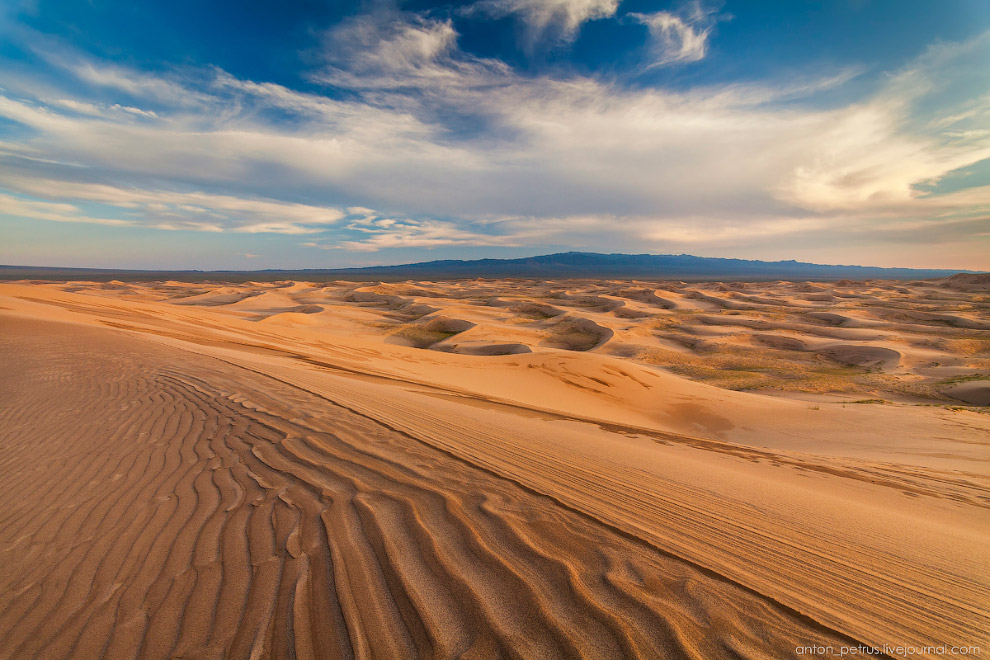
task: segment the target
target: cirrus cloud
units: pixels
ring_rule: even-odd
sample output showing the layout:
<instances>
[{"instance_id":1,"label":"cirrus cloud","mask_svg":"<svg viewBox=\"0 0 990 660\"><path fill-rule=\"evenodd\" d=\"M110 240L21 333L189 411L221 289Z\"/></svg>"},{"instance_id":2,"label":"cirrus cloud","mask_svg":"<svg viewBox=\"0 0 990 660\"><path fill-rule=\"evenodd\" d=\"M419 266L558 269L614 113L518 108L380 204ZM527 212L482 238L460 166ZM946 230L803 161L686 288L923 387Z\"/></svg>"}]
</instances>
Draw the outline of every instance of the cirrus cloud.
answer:
<instances>
[{"instance_id":1,"label":"cirrus cloud","mask_svg":"<svg viewBox=\"0 0 990 660\"><path fill-rule=\"evenodd\" d=\"M678 12L660 11L649 13L629 13L628 17L646 26L650 33L652 40L651 48L653 59L649 66L661 66L679 62L686 63L699 61L706 56L711 33L718 19L717 12L713 9L704 7L699 0L695 0L684 7Z\"/></svg>"},{"instance_id":2,"label":"cirrus cloud","mask_svg":"<svg viewBox=\"0 0 990 660\"><path fill-rule=\"evenodd\" d=\"M466 14L480 14L498 18L513 15L518 16L526 26L526 44L531 50L540 39L548 39L552 42L569 42L573 40L582 24L588 21L614 16L620 0L480 0L461 11Z\"/></svg>"}]
</instances>

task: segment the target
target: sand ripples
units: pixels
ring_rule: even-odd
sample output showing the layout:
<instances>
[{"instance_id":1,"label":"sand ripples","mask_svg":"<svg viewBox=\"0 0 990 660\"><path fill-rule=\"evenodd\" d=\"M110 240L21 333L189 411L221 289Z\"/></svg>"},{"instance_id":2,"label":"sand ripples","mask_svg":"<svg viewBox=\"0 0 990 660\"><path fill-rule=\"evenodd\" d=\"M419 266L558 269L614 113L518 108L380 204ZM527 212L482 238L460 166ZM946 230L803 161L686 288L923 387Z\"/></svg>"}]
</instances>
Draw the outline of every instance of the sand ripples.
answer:
<instances>
[{"instance_id":1,"label":"sand ripples","mask_svg":"<svg viewBox=\"0 0 990 660\"><path fill-rule=\"evenodd\" d=\"M51 324L4 320L5 371L0 377L2 449L0 477L0 650L1 658L455 658L687 658L788 656L796 644L830 641L829 635L752 594L710 577L528 490L309 393L218 361L96 330L51 333Z\"/></svg>"}]
</instances>

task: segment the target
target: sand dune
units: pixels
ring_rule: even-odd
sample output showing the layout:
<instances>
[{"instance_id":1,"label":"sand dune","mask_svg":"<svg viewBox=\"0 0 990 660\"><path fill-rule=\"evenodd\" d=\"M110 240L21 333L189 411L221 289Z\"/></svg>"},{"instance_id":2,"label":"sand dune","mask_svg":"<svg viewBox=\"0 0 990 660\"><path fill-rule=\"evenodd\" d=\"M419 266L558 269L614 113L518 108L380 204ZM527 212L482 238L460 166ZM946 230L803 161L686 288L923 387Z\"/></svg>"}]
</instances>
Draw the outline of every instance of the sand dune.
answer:
<instances>
[{"instance_id":1,"label":"sand dune","mask_svg":"<svg viewBox=\"0 0 990 660\"><path fill-rule=\"evenodd\" d=\"M602 326L587 318L569 316L549 326L549 337L541 343L545 346L574 351L586 351L603 346L614 334L612 330Z\"/></svg>"},{"instance_id":2,"label":"sand dune","mask_svg":"<svg viewBox=\"0 0 990 660\"><path fill-rule=\"evenodd\" d=\"M990 406L990 380L977 380L975 381L965 382L954 386L947 390L948 395L963 402L978 406Z\"/></svg>"},{"instance_id":3,"label":"sand dune","mask_svg":"<svg viewBox=\"0 0 990 660\"><path fill-rule=\"evenodd\" d=\"M0 286L0 521L0 658L292 658L786 658L811 645L984 643L990 633L990 415L979 412L985 385L987 300L925 284L846 283L855 304L822 307L862 325L876 339L851 342L815 334L827 324L804 316L823 284L686 285L619 282L527 283L500 281L374 285L289 283L207 287L168 283L106 288L81 282ZM951 296L940 308L975 325L921 324L904 337L896 324L865 313L879 304L920 312L934 294ZM772 379L770 387L728 389L737 373ZM755 306L738 311L708 298ZM434 310L418 316L405 311L421 304ZM619 318L626 307L647 315Z\"/></svg>"},{"instance_id":4,"label":"sand dune","mask_svg":"<svg viewBox=\"0 0 990 660\"><path fill-rule=\"evenodd\" d=\"M887 367L895 366L901 360L901 354L894 350L880 346L866 346L842 344L838 344L819 349L819 353L839 363L855 366L876 366L881 365Z\"/></svg>"},{"instance_id":5,"label":"sand dune","mask_svg":"<svg viewBox=\"0 0 990 660\"><path fill-rule=\"evenodd\" d=\"M985 292L990 291L990 275L984 274L971 274L959 273L948 278L942 283L942 287L972 292Z\"/></svg>"},{"instance_id":6,"label":"sand dune","mask_svg":"<svg viewBox=\"0 0 990 660\"><path fill-rule=\"evenodd\" d=\"M805 342L798 338L787 336L771 334L761 334L757 333L752 335L752 339L758 343L773 348L785 350L803 351L807 350L807 346Z\"/></svg>"}]
</instances>

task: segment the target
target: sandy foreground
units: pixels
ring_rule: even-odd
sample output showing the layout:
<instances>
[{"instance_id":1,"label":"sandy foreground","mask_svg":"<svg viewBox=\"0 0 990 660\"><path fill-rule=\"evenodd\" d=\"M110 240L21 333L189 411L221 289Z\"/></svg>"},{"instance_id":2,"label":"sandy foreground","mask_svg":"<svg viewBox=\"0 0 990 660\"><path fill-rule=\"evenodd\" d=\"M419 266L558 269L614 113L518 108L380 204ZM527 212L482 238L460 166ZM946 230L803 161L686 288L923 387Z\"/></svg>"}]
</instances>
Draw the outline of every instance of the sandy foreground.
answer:
<instances>
[{"instance_id":1,"label":"sandy foreground","mask_svg":"<svg viewBox=\"0 0 990 660\"><path fill-rule=\"evenodd\" d=\"M720 284L481 281L387 284L8 283L0 291L0 658L748 658L837 657L843 646L976 646L990 654L990 419L983 400L990 388L990 295L922 283ZM888 647L887 657L943 657L938 648L907 655Z\"/></svg>"}]
</instances>

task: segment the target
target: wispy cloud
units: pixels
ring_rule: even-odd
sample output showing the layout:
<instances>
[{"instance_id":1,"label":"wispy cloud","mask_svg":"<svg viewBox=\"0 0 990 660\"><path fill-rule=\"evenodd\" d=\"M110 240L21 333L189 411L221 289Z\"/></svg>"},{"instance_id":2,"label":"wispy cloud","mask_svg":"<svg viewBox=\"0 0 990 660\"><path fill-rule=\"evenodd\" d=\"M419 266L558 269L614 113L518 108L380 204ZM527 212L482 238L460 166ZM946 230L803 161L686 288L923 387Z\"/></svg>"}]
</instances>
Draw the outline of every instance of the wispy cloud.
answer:
<instances>
[{"instance_id":1,"label":"wispy cloud","mask_svg":"<svg viewBox=\"0 0 990 660\"><path fill-rule=\"evenodd\" d=\"M653 61L648 65L652 67L676 63L686 63L700 61L707 55L709 37L718 20L717 10L704 7L699 0L694 0L683 7L680 12L661 11L650 13L631 13L627 16L648 27L652 40Z\"/></svg>"},{"instance_id":2,"label":"wispy cloud","mask_svg":"<svg viewBox=\"0 0 990 660\"><path fill-rule=\"evenodd\" d=\"M590 20L606 18L615 15L620 0L480 0L462 10L466 14L481 14L493 17L518 16L526 26L526 46L532 48L542 39L551 43L572 41L583 23Z\"/></svg>"},{"instance_id":3,"label":"wispy cloud","mask_svg":"<svg viewBox=\"0 0 990 660\"><path fill-rule=\"evenodd\" d=\"M7 215L16 217L68 223L85 223L112 226L127 226L135 224L129 221L117 218L96 217L88 214L77 205L65 203L57 203L26 199L12 195L0 193L0 215Z\"/></svg>"},{"instance_id":4,"label":"wispy cloud","mask_svg":"<svg viewBox=\"0 0 990 660\"><path fill-rule=\"evenodd\" d=\"M356 239L327 242L308 242L303 245L328 249L341 249L362 252L374 252L386 248L430 248L448 246L520 246L519 237L508 235L497 235L466 229L456 223L429 219L391 218L381 218L373 216L357 219L347 227L361 236Z\"/></svg>"},{"instance_id":5,"label":"wispy cloud","mask_svg":"<svg viewBox=\"0 0 990 660\"><path fill-rule=\"evenodd\" d=\"M9 214L39 219L137 226L141 225L159 229L222 232L305 234L320 233L347 214L337 209L254 198L202 193L123 188L110 185L0 174L0 185L19 194L45 199L66 199L111 209L123 218L115 220L91 217L74 205L22 200L15 206L8 197L0 210Z\"/></svg>"}]
</instances>

